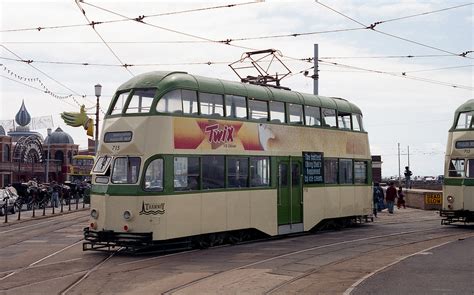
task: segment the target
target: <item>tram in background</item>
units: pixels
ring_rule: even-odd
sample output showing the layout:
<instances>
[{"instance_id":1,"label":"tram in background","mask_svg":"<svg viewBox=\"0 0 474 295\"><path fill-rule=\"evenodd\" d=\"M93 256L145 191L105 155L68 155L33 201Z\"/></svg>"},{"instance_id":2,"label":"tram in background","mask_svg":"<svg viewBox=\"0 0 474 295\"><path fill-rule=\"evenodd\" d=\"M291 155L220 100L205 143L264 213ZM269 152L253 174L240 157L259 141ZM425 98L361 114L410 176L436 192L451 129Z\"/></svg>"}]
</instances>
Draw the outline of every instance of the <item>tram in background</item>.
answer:
<instances>
[{"instance_id":1,"label":"tram in background","mask_svg":"<svg viewBox=\"0 0 474 295\"><path fill-rule=\"evenodd\" d=\"M454 222L474 222L474 98L459 106L455 112L454 123L449 131L445 161L442 209L439 216L443 217L442 224L450 224Z\"/></svg>"},{"instance_id":2,"label":"tram in background","mask_svg":"<svg viewBox=\"0 0 474 295\"><path fill-rule=\"evenodd\" d=\"M90 155L74 155L72 158L72 163L69 168L69 179L68 179L71 183L86 182L91 180L91 173L94 163L94 156Z\"/></svg>"},{"instance_id":3,"label":"tram in background","mask_svg":"<svg viewBox=\"0 0 474 295\"><path fill-rule=\"evenodd\" d=\"M84 250L97 250L118 247L138 249L157 244L169 244L180 241L199 246L214 245L224 241L239 241L252 232L262 233L269 236L308 231L324 223L346 225L352 222L366 220L372 213L371 159L367 132L363 130L361 109L344 99L311 95L274 87L240 83L191 75L184 72L151 72L136 76L119 87L106 114L96 161L92 171L91 216L90 226L84 229Z\"/></svg>"}]
</instances>

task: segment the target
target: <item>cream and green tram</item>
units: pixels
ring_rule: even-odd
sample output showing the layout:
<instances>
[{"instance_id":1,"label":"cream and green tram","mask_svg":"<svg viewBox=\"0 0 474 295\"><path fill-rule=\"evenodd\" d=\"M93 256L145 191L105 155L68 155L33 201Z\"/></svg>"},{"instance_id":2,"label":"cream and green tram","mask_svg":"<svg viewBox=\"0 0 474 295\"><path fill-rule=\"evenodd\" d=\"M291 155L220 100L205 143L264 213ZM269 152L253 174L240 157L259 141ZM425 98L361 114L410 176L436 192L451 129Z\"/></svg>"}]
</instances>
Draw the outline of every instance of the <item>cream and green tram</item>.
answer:
<instances>
[{"instance_id":1,"label":"cream and green tram","mask_svg":"<svg viewBox=\"0 0 474 295\"><path fill-rule=\"evenodd\" d=\"M442 218L442 224L449 224L455 222L474 222L474 98L459 106L455 113L453 125L449 131L445 161L442 209L440 212Z\"/></svg>"},{"instance_id":2,"label":"cream and green tram","mask_svg":"<svg viewBox=\"0 0 474 295\"><path fill-rule=\"evenodd\" d=\"M98 152L93 170L93 183L91 197L90 226L84 229L85 239L84 250L122 247L138 249L152 245L183 242L213 244L217 241L237 241L250 232L256 232L271 236L308 231L325 220L341 221L368 219L372 211L371 162L367 132L363 130L361 109L344 99L318 96L272 87L240 83L191 75L184 72L150 72L133 78L119 87L105 116Z\"/></svg>"}]
</instances>

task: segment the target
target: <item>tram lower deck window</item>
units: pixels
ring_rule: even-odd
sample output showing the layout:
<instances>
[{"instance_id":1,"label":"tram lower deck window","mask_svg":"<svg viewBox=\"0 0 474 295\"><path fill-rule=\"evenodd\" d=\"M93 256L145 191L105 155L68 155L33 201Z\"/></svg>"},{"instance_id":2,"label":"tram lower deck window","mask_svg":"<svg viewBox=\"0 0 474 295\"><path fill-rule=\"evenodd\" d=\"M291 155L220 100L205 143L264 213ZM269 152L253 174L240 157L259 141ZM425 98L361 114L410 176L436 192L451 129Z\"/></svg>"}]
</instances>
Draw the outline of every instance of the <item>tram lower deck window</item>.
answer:
<instances>
[{"instance_id":1,"label":"tram lower deck window","mask_svg":"<svg viewBox=\"0 0 474 295\"><path fill-rule=\"evenodd\" d=\"M464 177L465 173L465 160L463 159L452 159L449 165L448 173L449 177Z\"/></svg>"},{"instance_id":2,"label":"tram lower deck window","mask_svg":"<svg viewBox=\"0 0 474 295\"><path fill-rule=\"evenodd\" d=\"M114 161L112 172L112 183L117 184L135 184L138 180L140 164L141 160L137 157L117 157Z\"/></svg>"}]
</instances>

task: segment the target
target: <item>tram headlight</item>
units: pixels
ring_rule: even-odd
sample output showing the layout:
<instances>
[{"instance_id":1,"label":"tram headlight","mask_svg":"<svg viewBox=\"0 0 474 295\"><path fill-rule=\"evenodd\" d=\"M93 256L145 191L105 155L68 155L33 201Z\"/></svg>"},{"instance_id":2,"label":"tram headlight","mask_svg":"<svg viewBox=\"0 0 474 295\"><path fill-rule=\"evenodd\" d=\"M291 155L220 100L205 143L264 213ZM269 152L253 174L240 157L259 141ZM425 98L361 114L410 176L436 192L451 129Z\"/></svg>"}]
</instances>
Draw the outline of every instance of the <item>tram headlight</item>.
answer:
<instances>
[{"instance_id":1,"label":"tram headlight","mask_svg":"<svg viewBox=\"0 0 474 295\"><path fill-rule=\"evenodd\" d=\"M131 211L127 210L123 212L123 218L126 220L131 220L133 217L133 215Z\"/></svg>"},{"instance_id":2,"label":"tram headlight","mask_svg":"<svg viewBox=\"0 0 474 295\"><path fill-rule=\"evenodd\" d=\"M96 209L92 209L90 213L90 216L94 219L98 219L99 213Z\"/></svg>"},{"instance_id":3,"label":"tram headlight","mask_svg":"<svg viewBox=\"0 0 474 295\"><path fill-rule=\"evenodd\" d=\"M454 196L449 195L447 198L448 203L454 203L455 198L454 197Z\"/></svg>"}]
</instances>

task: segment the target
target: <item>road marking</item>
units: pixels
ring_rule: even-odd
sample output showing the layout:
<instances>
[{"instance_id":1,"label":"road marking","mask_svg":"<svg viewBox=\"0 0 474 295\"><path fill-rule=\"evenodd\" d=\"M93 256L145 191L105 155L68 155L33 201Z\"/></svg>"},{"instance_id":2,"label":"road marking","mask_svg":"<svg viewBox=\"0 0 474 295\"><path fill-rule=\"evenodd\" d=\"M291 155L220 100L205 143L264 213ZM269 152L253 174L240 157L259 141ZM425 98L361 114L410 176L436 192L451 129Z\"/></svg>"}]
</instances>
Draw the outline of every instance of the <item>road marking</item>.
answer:
<instances>
[{"instance_id":1,"label":"road marking","mask_svg":"<svg viewBox=\"0 0 474 295\"><path fill-rule=\"evenodd\" d=\"M37 223L30 225L17 228L12 229L5 231L0 232L0 234L2 234L18 230L31 227L47 223L50 223L56 220L48 220L50 221L46 221L38 223Z\"/></svg>"}]
</instances>

